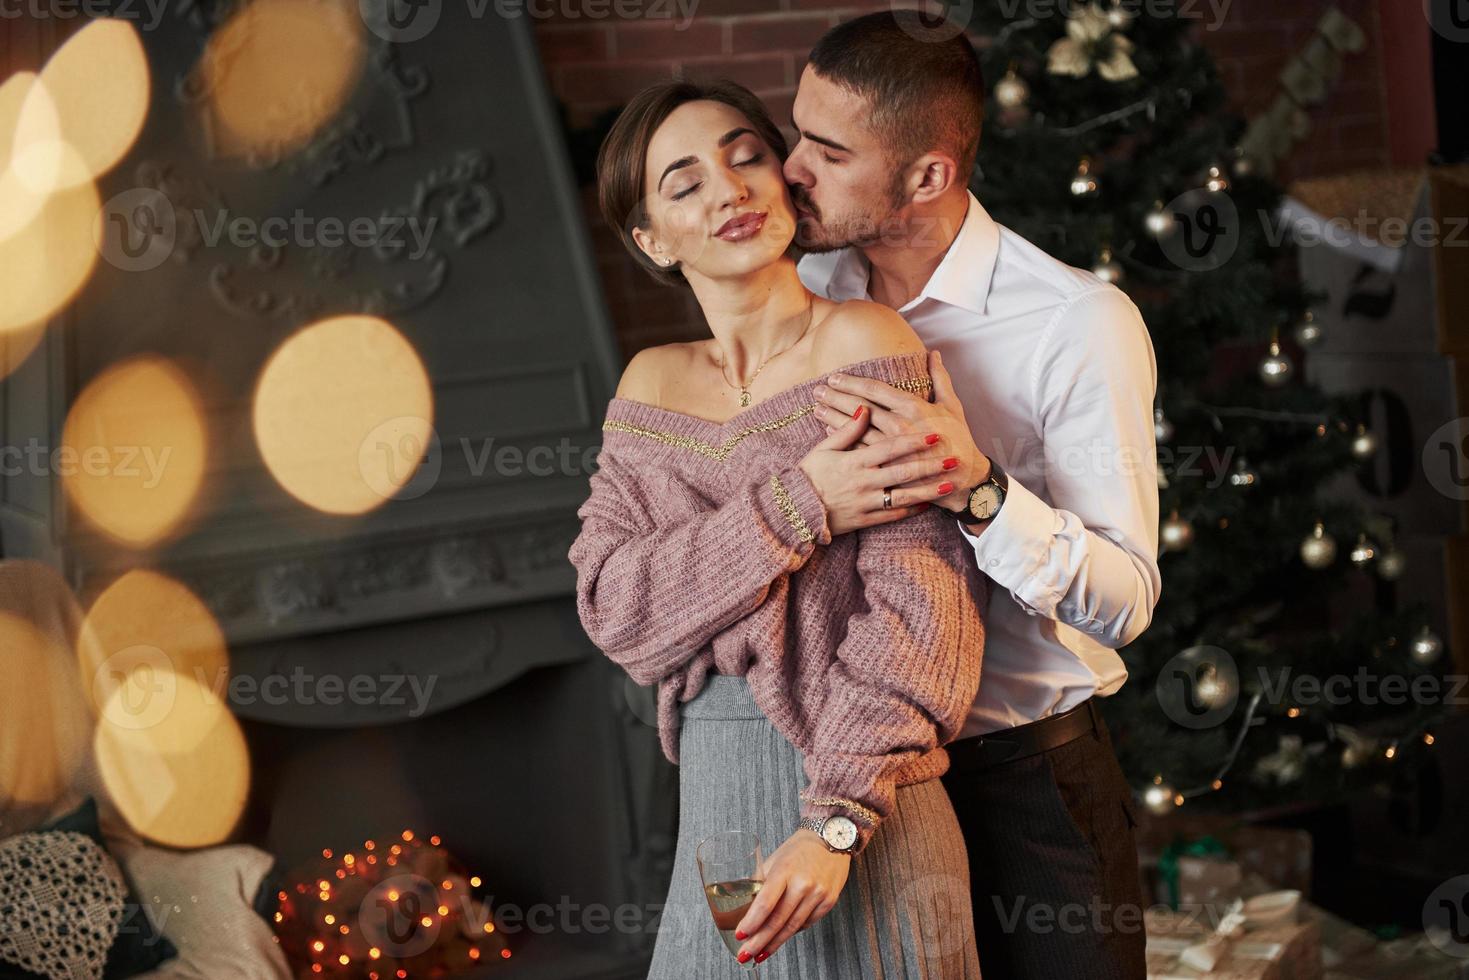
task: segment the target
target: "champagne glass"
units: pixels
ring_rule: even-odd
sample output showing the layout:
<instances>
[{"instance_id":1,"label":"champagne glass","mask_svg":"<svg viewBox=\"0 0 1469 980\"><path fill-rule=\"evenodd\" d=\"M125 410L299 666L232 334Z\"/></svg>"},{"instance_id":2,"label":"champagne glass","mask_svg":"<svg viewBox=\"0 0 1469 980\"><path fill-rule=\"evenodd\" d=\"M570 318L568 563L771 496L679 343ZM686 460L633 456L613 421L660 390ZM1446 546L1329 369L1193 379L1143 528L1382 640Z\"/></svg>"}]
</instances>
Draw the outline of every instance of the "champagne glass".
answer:
<instances>
[{"instance_id":1,"label":"champagne glass","mask_svg":"<svg viewBox=\"0 0 1469 980\"><path fill-rule=\"evenodd\" d=\"M729 951L736 957L743 942L735 938L735 931L752 904L763 883L761 842L756 834L746 831L726 831L712 835L701 842L695 851L705 894L717 929ZM744 965L753 977L759 977L752 960Z\"/></svg>"}]
</instances>

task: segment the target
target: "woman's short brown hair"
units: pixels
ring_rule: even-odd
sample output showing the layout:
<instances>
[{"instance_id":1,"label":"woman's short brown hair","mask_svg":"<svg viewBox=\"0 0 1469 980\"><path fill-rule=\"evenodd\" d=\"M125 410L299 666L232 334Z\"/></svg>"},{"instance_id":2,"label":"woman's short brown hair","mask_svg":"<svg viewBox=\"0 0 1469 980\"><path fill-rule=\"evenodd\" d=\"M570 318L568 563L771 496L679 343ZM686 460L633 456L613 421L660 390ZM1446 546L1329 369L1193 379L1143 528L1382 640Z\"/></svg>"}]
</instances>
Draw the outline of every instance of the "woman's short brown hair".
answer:
<instances>
[{"instance_id":1,"label":"woman's short brown hair","mask_svg":"<svg viewBox=\"0 0 1469 980\"><path fill-rule=\"evenodd\" d=\"M653 134L676 108L689 102L706 100L724 103L741 112L783 164L788 152L786 141L761 102L751 91L732 81L722 80L710 83L682 82L661 83L642 90L622 110L601 146L596 163L599 204L602 215L640 266L660 282L673 286L687 281L676 265L669 268L658 266L639 248L632 236L633 228L647 228L645 181L646 157Z\"/></svg>"}]
</instances>

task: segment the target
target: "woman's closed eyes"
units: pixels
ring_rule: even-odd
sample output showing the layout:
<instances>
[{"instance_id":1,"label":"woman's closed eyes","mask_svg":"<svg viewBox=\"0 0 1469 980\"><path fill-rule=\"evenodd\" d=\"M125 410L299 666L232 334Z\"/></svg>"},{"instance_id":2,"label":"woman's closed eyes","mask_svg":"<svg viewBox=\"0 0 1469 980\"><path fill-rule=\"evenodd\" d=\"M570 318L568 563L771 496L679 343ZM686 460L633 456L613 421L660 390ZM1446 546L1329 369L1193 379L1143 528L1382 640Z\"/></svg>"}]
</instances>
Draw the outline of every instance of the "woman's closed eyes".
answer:
<instances>
[{"instance_id":1,"label":"woman's closed eyes","mask_svg":"<svg viewBox=\"0 0 1469 980\"><path fill-rule=\"evenodd\" d=\"M757 164L765 159L765 152L758 152L747 159L731 164L732 167L743 167ZM671 196L673 200L680 200L695 192L701 187L703 182L701 181L692 185L688 188L675 193Z\"/></svg>"}]
</instances>

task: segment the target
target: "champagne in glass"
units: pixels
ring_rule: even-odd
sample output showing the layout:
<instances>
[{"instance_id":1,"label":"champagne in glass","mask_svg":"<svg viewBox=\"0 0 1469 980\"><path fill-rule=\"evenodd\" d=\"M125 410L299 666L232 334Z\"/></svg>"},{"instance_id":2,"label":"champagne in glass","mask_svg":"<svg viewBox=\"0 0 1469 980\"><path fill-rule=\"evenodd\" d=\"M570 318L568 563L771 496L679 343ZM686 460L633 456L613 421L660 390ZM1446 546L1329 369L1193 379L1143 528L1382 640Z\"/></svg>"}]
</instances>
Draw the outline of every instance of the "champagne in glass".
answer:
<instances>
[{"instance_id":1,"label":"champagne in glass","mask_svg":"<svg viewBox=\"0 0 1469 980\"><path fill-rule=\"evenodd\" d=\"M755 833L743 831L728 831L716 834L701 842L696 851L702 883L716 928L730 952L737 956L743 941L735 939L735 931L752 904L763 883L761 842ZM747 966L756 975L753 960Z\"/></svg>"}]
</instances>

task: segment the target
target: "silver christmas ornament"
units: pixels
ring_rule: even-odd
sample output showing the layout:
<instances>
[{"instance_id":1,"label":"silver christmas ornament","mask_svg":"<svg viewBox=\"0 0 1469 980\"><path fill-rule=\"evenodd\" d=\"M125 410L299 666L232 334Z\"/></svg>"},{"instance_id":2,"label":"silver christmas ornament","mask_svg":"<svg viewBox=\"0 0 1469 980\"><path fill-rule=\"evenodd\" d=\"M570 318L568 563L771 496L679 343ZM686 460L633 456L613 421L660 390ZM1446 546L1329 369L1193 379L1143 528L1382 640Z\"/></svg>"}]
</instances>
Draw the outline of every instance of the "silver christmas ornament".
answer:
<instances>
[{"instance_id":1,"label":"silver christmas ornament","mask_svg":"<svg viewBox=\"0 0 1469 980\"><path fill-rule=\"evenodd\" d=\"M1263 358L1259 366L1259 374L1263 382L1272 387L1278 387L1284 384L1289 378L1293 371L1294 366L1290 359L1282 353L1278 341L1271 340L1267 355Z\"/></svg>"},{"instance_id":2,"label":"silver christmas ornament","mask_svg":"<svg viewBox=\"0 0 1469 980\"><path fill-rule=\"evenodd\" d=\"M1322 333L1320 325L1315 322L1314 314L1308 310L1302 316L1294 328L1294 337L1297 343L1304 347L1311 347L1320 340Z\"/></svg>"},{"instance_id":3,"label":"silver christmas ornament","mask_svg":"<svg viewBox=\"0 0 1469 980\"><path fill-rule=\"evenodd\" d=\"M1095 264L1092 269L1093 273L1104 282L1115 284L1121 281L1124 274L1122 266L1116 262L1110 249L1104 247L1101 251Z\"/></svg>"},{"instance_id":4,"label":"silver christmas ornament","mask_svg":"<svg viewBox=\"0 0 1469 980\"><path fill-rule=\"evenodd\" d=\"M1443 644L1441 638L1425 625L1420 632L1413 640L1411 646L1411 658L1420 665L1430 665L1438 660L1443 650Z\"/></svg>"},{"instance_id":5,"label":"silver christmas ornament","mask_svg":"<svg viewBox=\"0 0 1469 980\"><path fill-rule=\"evenodd\" d=\"M1144 223L1146 230L1155 237L1162 237L1174 230L1175 220L1172 214L1164 208L1164 203L1160 200L1155 202L1153 206L1145 216Z\"/></svg>"},{"instance_id":6,"label":"silver christmas ornament","mask_svg":"<svg viewBox=\"0 0 1469 980\"><path fill-rule=\"evenodd\" d=\"M1405 555L1395 547L1391 547L1378 558L1376 566L1376 573L1382 579L1391 581L1399 578L1405 569L1407 561Z\"/></svg>"},{"instance_id":7,"label":"silver christmas ornament","mask_svg":"<svg viewBox=\"0 0 1469 980\"><path fill-rule=\"evenodd\" d=\"M1378 443L1375 435L1366 428L1365 424L1359 423L1351 444L1351 451L1356 458L1365 460L1373 456L1377 451Z\"/></svg>"},{"instance_id":8,"label":"silver christmas ornament","mask_svg":"<svg viewBox=\"0 0 1469 980\"><path fill-rule=\"evenodd\" d=\"M1160 443L1166 443L1172 440L1175 433L1175 427L1164 413L1163 409L1159 407L1154 410L1155 434L1155 442Z\"/></svg>"},{"instance_id":9,"label":"silver christmas ornament","mask_svg":"<svg viewBox=\"0 0 1469 980\"><path fill-rule=\"evenodd\" d=\"M1323 524L1318 521L1311 532L1303 541L1299 550L1302 561L1310 568L1318 570L1326 568L1334 562L1337 551L1336 539L1325 533Z\"/></svg>"}]
</instances>

